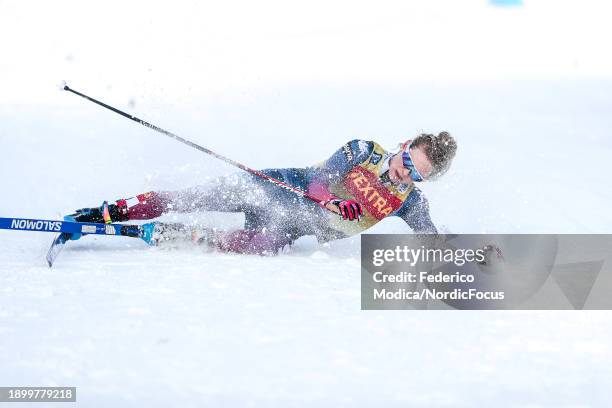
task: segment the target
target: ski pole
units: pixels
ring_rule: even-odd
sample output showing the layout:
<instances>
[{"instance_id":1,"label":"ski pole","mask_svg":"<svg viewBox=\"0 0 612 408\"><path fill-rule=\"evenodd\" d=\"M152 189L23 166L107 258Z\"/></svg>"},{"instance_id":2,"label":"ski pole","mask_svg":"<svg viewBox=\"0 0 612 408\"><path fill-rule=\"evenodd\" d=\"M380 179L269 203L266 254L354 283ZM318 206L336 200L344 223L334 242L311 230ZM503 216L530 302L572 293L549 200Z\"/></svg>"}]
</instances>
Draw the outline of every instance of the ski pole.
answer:
<instances>
[{"instance_id":1,"label":"ski pole","mask_svg":"<svg viewBox=\"0 0 612 408\"><path fill-rule=\"evenodd\" d=\"M136 117L111 106L84 94L73 89L64 83L63 90L69 91L94 103L127 118L144 126L167 136L198 150L263 179L277 186L292 192L299 196L307 198L330 211L339 214L338 208L332 204L327 204L322 200L298 188L294 187L275 178L271 177L260 171L256 170L224 156L164 129Z\"/></svg>"}]
</instances>

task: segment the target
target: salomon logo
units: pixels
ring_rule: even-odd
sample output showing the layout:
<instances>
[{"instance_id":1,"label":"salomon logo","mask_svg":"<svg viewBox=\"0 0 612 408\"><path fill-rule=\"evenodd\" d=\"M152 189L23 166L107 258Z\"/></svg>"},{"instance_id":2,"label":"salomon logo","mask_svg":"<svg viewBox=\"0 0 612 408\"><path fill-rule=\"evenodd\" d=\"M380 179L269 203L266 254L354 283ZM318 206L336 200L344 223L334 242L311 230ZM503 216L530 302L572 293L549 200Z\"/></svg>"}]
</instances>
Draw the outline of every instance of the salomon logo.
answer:
<instances>
[{"instance_id":1,"label":"salomon logo","mask_svg":"<svg viewBox=\"0 0 612 408\"><path fill-rule=\"evenodd\" d=\"M61 229L62 222L57 221L35 220L13 219L11 223L11 228L14 229L28 230L41 231L54 231L58 232L62 230Z\"/></svg>"}]
</instances>

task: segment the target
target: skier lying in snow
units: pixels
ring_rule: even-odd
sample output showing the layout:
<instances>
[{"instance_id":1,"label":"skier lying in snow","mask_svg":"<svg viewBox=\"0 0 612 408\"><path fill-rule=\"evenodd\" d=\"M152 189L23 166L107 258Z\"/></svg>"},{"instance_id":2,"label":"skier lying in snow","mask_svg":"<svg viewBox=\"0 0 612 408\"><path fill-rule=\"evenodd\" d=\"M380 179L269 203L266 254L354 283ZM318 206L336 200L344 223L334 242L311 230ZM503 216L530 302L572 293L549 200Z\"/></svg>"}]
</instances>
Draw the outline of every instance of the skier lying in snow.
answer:
<instances>
[{"instance_id":1,"label":"skier lying in snow","mask_svg":"<svg viewBox=\"0 0 612 408\"><path fill-rule=\"evenodd\" d=\"M272 254L302 236L315 235L320 243L343 238L362 232L386 217L399 216L417 233L438 233L430 218L427 200L414 183L436 178L448 170L457 148L455 140L446 131L436 135L422 134L406 142L398 152L388 152L373 141L354 140L347 143L322 164L312 167L262 170L266 174L318 197L328 206L333 206L340 213L340 217L312 202L247 173L236 174L220 178L215 184L175 192L151 192L129 199L121 199L110 205L104 203L102 207L82 209L64 219L79 222L117 222L152 219L170 211L183 212L206 211L241 212L245 214L244 230L231 231L201 230L197 233L188 227L177 224L153 223L151 243L155 244L183 235L221 250L243 253ZM81 236L75 234L71 239L77 239Z\"/></svg>"}]
</instances>

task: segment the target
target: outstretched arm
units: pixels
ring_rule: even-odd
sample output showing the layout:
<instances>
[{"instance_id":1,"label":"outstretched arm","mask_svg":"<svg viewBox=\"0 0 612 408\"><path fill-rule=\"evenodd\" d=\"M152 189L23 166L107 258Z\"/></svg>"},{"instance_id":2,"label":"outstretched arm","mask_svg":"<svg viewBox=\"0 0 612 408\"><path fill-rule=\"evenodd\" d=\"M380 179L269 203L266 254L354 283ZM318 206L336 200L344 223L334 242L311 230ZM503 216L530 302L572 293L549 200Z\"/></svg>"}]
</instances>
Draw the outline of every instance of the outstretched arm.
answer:
<instances>
[{"instance_id":1,"label":"outstretched arm","mask_svg":"<svg viewBox=\"0 0 612 408\"><path fill-rule=\"evenodd\" d=\"M415 233L420 233L437 234L438 231L430 217L429 209L429 205L427 200L420 190L414 188L402 207L395 214L405 221Z\"/></svg>"}]
</instances>

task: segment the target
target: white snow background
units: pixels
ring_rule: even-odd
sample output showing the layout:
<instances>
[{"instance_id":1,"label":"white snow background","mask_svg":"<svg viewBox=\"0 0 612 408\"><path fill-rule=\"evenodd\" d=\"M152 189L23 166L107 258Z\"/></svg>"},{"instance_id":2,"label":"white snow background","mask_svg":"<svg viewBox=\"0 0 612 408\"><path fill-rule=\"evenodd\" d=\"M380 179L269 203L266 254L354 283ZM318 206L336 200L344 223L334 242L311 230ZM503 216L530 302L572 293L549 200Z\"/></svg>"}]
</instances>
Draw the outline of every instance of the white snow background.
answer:
<instances>
[{"instance_id":1,"label":"white snow background","mask_svg":"<svg viewBox=\"0 0 612 408\"><path fill-rule=\"evenodd\" d=\"M421 186L430 200L433 221L444 231L502 233L612 233L610 181L612 102L609 6L599 1L525 1L522 7L494 7L483 1L376 2L149 2L37 2L0 0L0 217L54 218L78 208L157 189L179 189L234 170L229 166L56 88L60 81L254 168L305 166L320 162L352 138L374 139L388 147L424 131L448 130L458 139L459 151L450 173L438 182ZM359 237L319 247L312 238L300 239L291 252L275 257L206 253L197 248L157 249L128 238L88 237L68 245L52 270L43 261L52 234L0 231L0 386L77 386L79 407L134 406L484 406L607 406L611 396L610 312L554 312L360 311ZM371 232L410 232L400 220L385 220ZM240 218L196 213L205 222L237 226Z\"/></svg>"}]
</instances>

